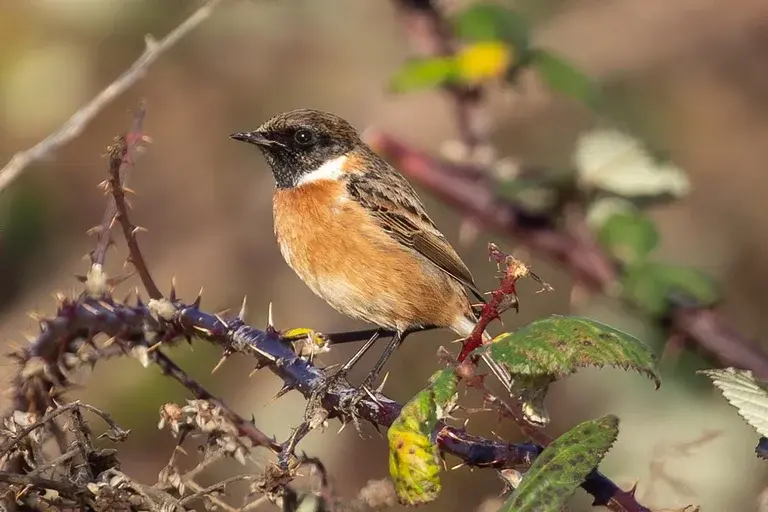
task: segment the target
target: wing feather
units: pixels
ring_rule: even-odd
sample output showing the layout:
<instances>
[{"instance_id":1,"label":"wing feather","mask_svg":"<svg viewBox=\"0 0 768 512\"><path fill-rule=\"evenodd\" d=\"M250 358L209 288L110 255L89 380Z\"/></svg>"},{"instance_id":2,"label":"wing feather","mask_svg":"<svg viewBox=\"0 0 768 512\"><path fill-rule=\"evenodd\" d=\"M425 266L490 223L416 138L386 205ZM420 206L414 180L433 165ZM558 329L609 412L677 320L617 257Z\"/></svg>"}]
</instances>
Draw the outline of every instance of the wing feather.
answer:
<instances>
[{"instance_id":1,"label":"wing feather","mask_svg":"<svg viewBox=\"0 0 768 512\"><path fill-rule=\"evenodd\" d=\"M374 169L366 175L347 175L347 189L350 195L368 210L386 232L401 244L412 249L434 264L440 269L471 290L478 299L484 302L484 298L475 285L474 280L469 270L442 233L437 228L427 214L423 205L408 181L388 165L386 169Z\"/></svg>"}]
</instances>

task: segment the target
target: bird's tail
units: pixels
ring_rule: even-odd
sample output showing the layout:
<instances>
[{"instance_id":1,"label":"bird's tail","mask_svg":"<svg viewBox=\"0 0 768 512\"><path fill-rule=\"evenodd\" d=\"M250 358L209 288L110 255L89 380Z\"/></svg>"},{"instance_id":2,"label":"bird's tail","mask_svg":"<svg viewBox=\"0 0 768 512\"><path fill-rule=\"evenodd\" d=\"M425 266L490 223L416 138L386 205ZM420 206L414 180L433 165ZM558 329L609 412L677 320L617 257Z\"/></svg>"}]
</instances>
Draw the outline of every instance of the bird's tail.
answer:
<instances>
[{"instance_id":1,"label":"bird's tail","mask_svg":"<svg viewBox=\"0 0 768 512\"><path fill-rule=\"evenodd\" d=\"M500 382L504 386L508 393L512 392L513 379L507 370L501 365L490 357L487 352L482 354L481 358ZM476 323L470 319L465 317L458 325L454 326L453 330L460 336L466 338L470 336L475 327ZM485 330L482 335L483 343L489 342L492 338Z\"/></svg>"}]
</instances>

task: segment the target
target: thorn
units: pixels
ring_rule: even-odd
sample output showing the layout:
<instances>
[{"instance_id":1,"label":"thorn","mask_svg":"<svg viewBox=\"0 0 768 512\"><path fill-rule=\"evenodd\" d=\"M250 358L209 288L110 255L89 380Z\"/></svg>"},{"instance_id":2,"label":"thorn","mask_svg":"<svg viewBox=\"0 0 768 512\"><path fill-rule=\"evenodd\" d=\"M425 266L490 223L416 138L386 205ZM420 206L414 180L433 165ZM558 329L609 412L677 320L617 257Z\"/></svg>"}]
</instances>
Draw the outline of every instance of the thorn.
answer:
<instances>
[{"instance_id":1,"label":"thorn","mask_svg":"<svg viewBox=\"0 0 768 512\"><path fill-rule=\"evenodd\" d=\"M104 180L98 184L97 183L97 188L100 189L104 190L105 192L108 190L109 186L109 181L110 180L106 179Z\"/></svg>"},{"instance_id":2,"label":"thorn","mask_svg":"<svg viewBox=\"0 0 768 512\"><path fill-rule=\"evenodd\" d=\"M99 301L99 305L103 308L110 312L110 313L114 313L115 312L115 308L113 307L108 303L104 301Z\"/></svg>"},{"instance_id":3,"label":"thorn","mask_svg":"<svg viewBox=\"0 0 768 512\"><path fill-rule=\"evenodd\" d=\"M367 387L368 386L362 386L363 391L370 397L372 401L374 401L377 405L381 405L380 401L378 399Z\"/></svg>"},{"instance_id":4,"label":"thorn","mask_svg":"<svg viewBox=\"0 0 768 512\"><path fill-rule=\"evenodd\" d=\"M466 464L462 462L450 468L452 470L456 470L460 468Z\"/></svg>"},{"instance_id":5,"label":"thorn","mask_svg":"<svg viewBox=\"0 0 768 512\"><path fill-rule=\"evenodd\" d=\"M231 355L225 351L218 363L217 363L213 369L212 368L211 375L212 375L219 370L224 363L228 358Z\"/></svg>"},{"instance_id":6,"label":"thorn","mask_svg":"<svg viewBox=\"0 0 768 512\"><path fill-rule=\"evenodd\" d=\"M378 393L382 393L390 372L387 372L384 376L381 383L379 385L376 389L377 394Z\"/></svg>"},{"instance_id":7,"label":"thorn","mask_svg":"<svg viewBox=\"0 0 768 512\"><path fill-rule=\"evenodd\" d=\"M245 321L247 302L247 295L244 295L243 301L240 310L238 314L238 319L242 321Z\"/></svg>"},{"instance_id":8,"label":"thorn","mask_svg":"<svg viewBox=\"0 0 768 512\"><path fill-rule=\"evenodd\" d=\"M285 384L265 405L269 405L275 401L280 398L293 389L293 386L286 384Z\"/></svg>"},{"instance_id":9,"label":"thorn","mask_svg":"<svg viewBox=\"0 0 768 512\"><path fill-rule=\"evenodd\" d=\"M170 296L169 298L170 302L176 302L177 298L176 295L176 277L172 275L171 282Z\"/></svg>"},{"instance_id":10,"label":"thorn","mask_svg":"<svg viewBox=\"0 0 768 512\"><path fill-rule=\"evenodd\" d=\"M141 226L135 226L131 232L131 236L134 237L135 237L136 234L140 232L148 232L148 229Z\"/></svg>"},{"instance_id":11,"label":"thorn","mask_svg":"<svg viewBox=\"0 0 768 512\"><path fill-rule=\"evenodd\" d=\"M119 215L115 214L110 221L109 225L108 226L108 230L112 230L117 221L118 216Z\"/></svg>"},{"instance_id":12,"label":"thorn","mask_svg":"<svg viewBox=\"0 0 768 512\"><path fill-rule=\"evenodd\" d=\"M466 429L470 420L469 416L468 418L466 418L463 424L463 429Z\"/></svg>"},{"instance_id":13,"label":"thorn","mask_svg":"<svg viewBox=\"0 0 768 512\"><path fill-rule=\"evenodd\" d=\"M268 306L268 315L267 328L270 329L274 329L273 317L272 302L270 302Z\"/></svg>"},{"instance_id":14,"label":"thorn","mask_svg":"<svg viewBox=\"0 0 768 512\"><path fill-rule=\"evenodd\" d=\"M348 422L342 422L342 424L338 431L337 430L337 434L341 434L341 432L345 429L348 424Z\"/></svg>"},{"instance_id":15,"label":"thorn","mask_svg":"<svg viewBox=\"0 0 768 512\"><path fill-rule=\"evenodd\" d=\"M197 331L209 336L211 335L211 331L203 327L202 327L195 325L192 327Z\"/></svg>"},{"instance_id":16,"label":"thorn","mask_svg":"<svg viewBox=\"0 0 768 512\"><path fill-rule=\"evenodd\" d=\"M116 336L112 336L114 337L111 337L104 342L102 346L105 348L113 344L116 340Z\"/></svg>"},{"instance_id":17,"label":"thorn","mask_svg":"<svg viewBox=\"0 0 768 512\"><path fill-rule=\"evenodd\" d=\"M201 287L196 298L193 303L192 307L195 309L199 309L199 308L201 304L202 296L204 289L205 288L201 286Z\"/></svg>"},{"instance_id":18,"label":"thorn","mask_svg":"<svg viewBox=\"0 0 768 512\"><path fill-rule=\"evenodd\" d=\"M147 352L150 353L158 349L162 346L163 342L161 341L159 341L153 344L148 347Z\"/></svg>"},{"instance_id":19,"label":"thorn","mask_svg":"<svg viewBox=\"0 0 768 512\"><path fill-rule=\"evenodd\" d=\"M248 378L250 378L258 372L261 368L260 366L256 366L248 375Z\"/></svg>"},{"instance_id":20,"label":"thorn","mask_svg":"<svg viewBox=\"0 0 768 512\"><path fill-rule=\"evenodd\" d=\"M87 310L90 315L97 316L99 313L99 311L91 306L87 303L82 301L81 306L83 309Z\"/></svg>"},{"instance_id":21,"label":"thorn","mask_svg":"<svg viewBox=\"0 0 768 512\"><path fill-rule=\"evenodd\" d=\"M136 195L136 191L124 185L122 187L123 192L129 194Z\"/></svg>"},{"instance_id":22,"label":"thorn","mask_svg":"<svg viewBox=\"0 0 768 512\"><path fill-rule=\"evenodd\" d=\"M214 315L217 320L222 324L223 324L226 329L228 330L230 327L228 323L221 317L219 313L215 313Z\"/></svg>"}]
</instances>

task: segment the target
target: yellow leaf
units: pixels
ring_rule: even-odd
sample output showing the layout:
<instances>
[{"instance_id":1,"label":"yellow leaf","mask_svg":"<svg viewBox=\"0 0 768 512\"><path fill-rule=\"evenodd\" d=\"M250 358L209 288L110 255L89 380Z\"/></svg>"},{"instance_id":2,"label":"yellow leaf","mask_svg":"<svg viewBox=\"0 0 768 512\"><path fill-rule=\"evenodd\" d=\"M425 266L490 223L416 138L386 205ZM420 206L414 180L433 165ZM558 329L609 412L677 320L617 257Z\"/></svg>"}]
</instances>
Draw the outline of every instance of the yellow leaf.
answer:
<instances>
[{"instance_id":1,"label":"yellow leaf","mask_svg":"<svg viewBox=\"0 0 768 512\"><path fill-rule=\"evenodd\" d=\"M389 469L398 499L401 504L412 506L431 502L436 499L441 489L439 476L438 451L431 438L435 424L453 409L457 396L456 389L458 378L452 369L448 368L436 372L430 379L429 385L406 404L398 417L389 428L387 434L389 445Z\"/></svg>"},{"instance_id":2,"label":"yellow leaf","mask_svg":"<svg viewBox=\"0 0 768 512\"><path fill-rule=\"evenodd\" d=\"M514 50L508 45L499 41L485 41L470 45L462 49L456 57L459 73L463 80L474 83L499 77L506 73L514 58Z\"/></svg>"}]
</instances>

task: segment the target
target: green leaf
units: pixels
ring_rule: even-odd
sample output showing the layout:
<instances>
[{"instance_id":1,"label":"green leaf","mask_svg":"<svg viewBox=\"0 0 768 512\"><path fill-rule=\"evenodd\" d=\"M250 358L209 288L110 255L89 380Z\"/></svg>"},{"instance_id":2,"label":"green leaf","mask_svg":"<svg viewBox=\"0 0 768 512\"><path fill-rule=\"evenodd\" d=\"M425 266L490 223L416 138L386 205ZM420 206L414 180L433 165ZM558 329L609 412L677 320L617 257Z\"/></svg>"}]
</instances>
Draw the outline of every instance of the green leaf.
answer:
<instances>
[{"instance_id":1,"label":"green leaf","mask_svg":"<svg viewBox=\"0 0 768 512\"><path fill-rule=\"evenodd\" d=\"M676 294L682 295L701 305L712 305L718 301L719 295L717 288L711 279L705 274L693 268L653 262L648 262L630 267L622 279L625 294L639 307L652 315L662 315L667 310L669 297Z\"/></svg>"},{"instance_id":2,"label":"green leaf","mask_svg":"<svg viewBox=\"0 0 768 512\"><path fill-rule=\"evenodd\" d=\"M390 85L390 91L397 93L402 93L416 90L436 88L448 83L454 82L459 79L457 63L454 58L444 58L419 59L415 59L408 61L399 69L391 80Z\"/></svg>"},{"instance_id":3,"label":"green leaf","mask_svg":"<svg viewBox=\"0 0 768 512\"><path fill-rule=\"evenodd\" d=\"M649 347L635 337L612 327L590 319L579 317L554 316L538 320L514 332L500 335L491 343L479 348L475 352L489 350L492 358L506 367L513 376L524 382L535 383L536 387L545 386L550 382L571 374L583 367L590 366L601 367L607 365L626 369L633 369L650 377L659 388L660 381L655 358Z\"/></svg>"},{"instance_id":4,"label":"green leaf","mask_svg":"<svg viewBox=\"0 0 768 512\"><path fill-rule=\"evenodd\" d=\"M611 214L598 231L598 241L605 246L612 255L627 264L636 264L646 259L649 254L658 245L659 237L652 221L636 211L625 211Z\"/></svg>"},{"instance_id":5,"label":"green leaf","mask_svg":"<svg viewBox=\"0 0 768 512\"><path fill-rule=\"evenodd\" d=\"M618 417L608 414L600 419L583 422L556 439L538 456L518 487L501 508L499 512L560 512L567 501L588 475L599 463L618 437Z\"/></svg>"},{"instance_id":6,"label":"green leaf","mask_svg":"<svg viewBox=\"0 0 768 512\"><path fill-rule=\"evenodd\" d=\"M751 371L732 368L724 369L702 370L697 373L707 375L720 390L731 405L735 407L740 415L762 436L768 436L768 383L756 380Z\"/></svg>"},{"instance_id":7,"label":"green leaf","mask_svg":"<svg viewBox=\"0 0 768 512\"><path fill-rule=\"evenodd\" d=\"M502 40L513 45L519 55L527 54L530 38L530 30L527 22L517 11L490 3L477 3L456 15L452 20L455 36L464 41L481 41Z\"/></svg>"},{"instance_id":8,"label":"green leaf","mask_svg":"<svg viewBox=\"0 0 768 512\"><path fill-rule=\"evenodd\" d=\"M599 95L597 87L589 77L578 70L560 57L541 49L537 49L532 52L531 61L532 67L536 69L547 86L554 91L582 102L592 109L598 108Z\"/></svg>"},{"instance_id":9,"label":"green leaf","mask_svg":"<svg viewBox=\"0 0 768 512\"><path fill-rule=\"evenodd\" d=\"M437 448L433 442L432 435L437 422L451 412L457 398L457 385L458 379L453 369L448 368L437 372L430 378L429 385L406 404L398 417L389 428L387 434L389 449L389 469L400 503L408 505L417 505L435 500L441 489Z\"/></svg>"}]
</instances>

